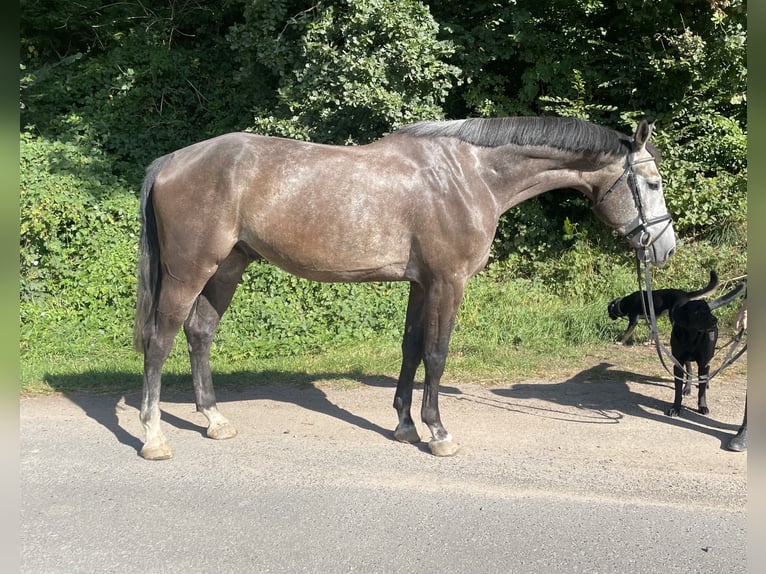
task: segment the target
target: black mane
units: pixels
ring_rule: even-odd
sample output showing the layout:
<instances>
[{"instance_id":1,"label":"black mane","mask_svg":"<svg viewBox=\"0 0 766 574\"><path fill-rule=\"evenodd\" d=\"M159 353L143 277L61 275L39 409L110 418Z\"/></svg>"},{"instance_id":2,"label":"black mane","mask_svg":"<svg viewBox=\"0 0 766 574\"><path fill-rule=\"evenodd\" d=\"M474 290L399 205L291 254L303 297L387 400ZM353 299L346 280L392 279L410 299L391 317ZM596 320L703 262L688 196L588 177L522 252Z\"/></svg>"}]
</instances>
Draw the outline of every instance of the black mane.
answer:
<instances>
[{"instance_id":1,"label":"black mane","mask_svg":"<svg viewBox=\"0 0 766 574\"><path fill-rule=\"evenodd\" d=\"M522 146L540 146L576 152L602 153L606 155L625 155L632 150L632 139L614 130L575 118L547 117L507 117L505 118L474 118L462 120L419 122L400 129L397 133L406 134L416 137L453 137L471 144L484 147L497 147L510 144ZM655 151L649 147L650 152L655 156Z\"/></svg>"}]
</instances>

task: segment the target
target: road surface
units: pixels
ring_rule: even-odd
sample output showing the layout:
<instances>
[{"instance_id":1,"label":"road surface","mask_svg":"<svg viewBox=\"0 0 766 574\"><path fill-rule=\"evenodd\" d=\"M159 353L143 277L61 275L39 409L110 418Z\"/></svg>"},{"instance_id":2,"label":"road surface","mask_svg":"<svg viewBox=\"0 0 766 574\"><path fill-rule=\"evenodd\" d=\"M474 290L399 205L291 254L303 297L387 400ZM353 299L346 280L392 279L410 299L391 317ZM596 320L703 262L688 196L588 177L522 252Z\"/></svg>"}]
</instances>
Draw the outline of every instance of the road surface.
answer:
<instances>
[{"instance_id":1,"label":"road surface","mask_svg":"<svg viewBox=\"0 0 766 574\"><path fill-rule=\"evenodd\" d=\"M462 447L454 458L433 458L425 445L408 445L392 441L394 380L387 378L258 386L241 391L219 391L219 406L240 432L227 442L204 438L204 417L195 411L192 392L163 395L163 427L176 456L170 461L148 462L137 456L143 435L138 419L139 391L113 395L61 395L20 399L21 573L83 573L431 573L737 573L746 571L747 453L726 452L724 445L741 421L746 381L718 379L707 394L711 412L707 417L688 410L678 419L663 415L674 394L668 378L646 377L603 362L566 380L510 382L504 385L445 384L440 400L443 422ZM416 387L415 401L419 408L421 389Z\"/></svg>"}]
</instances>

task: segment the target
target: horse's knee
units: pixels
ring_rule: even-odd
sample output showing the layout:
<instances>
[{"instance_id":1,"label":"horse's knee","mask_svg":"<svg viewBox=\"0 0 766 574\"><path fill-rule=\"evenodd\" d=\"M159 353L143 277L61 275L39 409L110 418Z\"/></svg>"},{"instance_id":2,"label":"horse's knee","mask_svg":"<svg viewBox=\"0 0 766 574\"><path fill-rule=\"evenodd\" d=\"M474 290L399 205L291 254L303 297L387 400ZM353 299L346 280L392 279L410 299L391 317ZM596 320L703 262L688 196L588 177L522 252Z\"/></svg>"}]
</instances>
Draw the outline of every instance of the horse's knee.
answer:
<instances>
[{"instance_id":1,"label":"horse's knee","mask_svg":"<svg viewBox=\"0 0 766 574\"><path fill-rule=\"evenodd\" d=\"M210 347L214 338L216 330L216 325L212 322L203 319L195 313L184 323L184 331L188 344L193 348L206 348Z\"/></svg>"}]
</instances>

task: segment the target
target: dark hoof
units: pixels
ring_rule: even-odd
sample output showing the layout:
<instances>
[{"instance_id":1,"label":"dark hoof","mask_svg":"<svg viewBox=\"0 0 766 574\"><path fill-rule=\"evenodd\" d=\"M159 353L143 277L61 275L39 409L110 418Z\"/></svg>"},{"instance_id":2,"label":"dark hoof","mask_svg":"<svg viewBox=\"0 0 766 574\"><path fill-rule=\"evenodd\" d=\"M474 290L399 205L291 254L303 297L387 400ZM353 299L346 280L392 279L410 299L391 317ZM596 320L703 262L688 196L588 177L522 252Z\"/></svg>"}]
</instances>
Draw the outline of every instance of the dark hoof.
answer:
<instances>
[{"instance_id":1,"label":"dark hoof","mask_svg":"<svg viewBox=\"0 0 766 574\"><path fill-rule=\"evenodd\" d=\"M670 417L680 416L682 409L683 411L683 407L675 407L675 406L667 410L665 414Z\"/></svg>"},{"instance_id":2,"label":"dark hoof","mask_svg":"<svg viewBox=\"0 0 766 574\"><path fill-rule=\"evenodd\" d=\"M741 428L735 436L731 438L731 439L727 445L727 449L731 451L737 452L741 452L746 451L747 447L747 428Z\"/></svg>"},{"instance_id":3,"label":"dark hoof","mask_svg":"<svg viewBox=\"0 0 766 574\"><path fill-rule=\"evenodd\" d=\"M394 432L394 437L397 441L401 442L410 443L418 443L421 439L419 434L417 430L414 426L404 425L399 425Z\"/></svg>"},{"instance_id":4,"label":"dark hoof","mask_svg":"<svg viewBox=\"0 0 766 574\"><path fill-rule=\"evenodd\" d=\"M700 406L698 410L702 415L708 415L710 411L708 407L704 406Z\"/></svg>"}]
</instances>

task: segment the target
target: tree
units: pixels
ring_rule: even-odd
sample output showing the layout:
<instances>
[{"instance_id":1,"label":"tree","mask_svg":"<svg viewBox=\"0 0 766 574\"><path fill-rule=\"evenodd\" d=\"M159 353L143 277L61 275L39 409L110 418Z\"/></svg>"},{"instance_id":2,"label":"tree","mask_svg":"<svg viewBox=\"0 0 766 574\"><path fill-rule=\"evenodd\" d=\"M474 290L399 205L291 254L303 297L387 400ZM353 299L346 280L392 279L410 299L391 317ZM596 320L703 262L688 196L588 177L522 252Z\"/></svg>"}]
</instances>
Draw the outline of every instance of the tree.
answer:
<instances>
[{"instance_id":1,"label":"tree","mask_svg":"<svg viewBox=\"0 0 766 574\"><path fill-rule=\"evenodd\" d=\"M423 3L412 0L347 0L313 3L297 1L265 2L257 0L246 5L244 23L234 27L228 37L242 64L240 83L257 83L265 71L276 84L275 98L254 105L254 131L328 143L366 143L397 127L420 120L443 118L442 105L455 81L459 70L443 61L453 53L449 42L437 39L438 27Z\"/></svg>"},{"instance_id":2,"label":"tree","mask_svg":"<svg viewBox=\"0 0 766 574\"><path fill-rule=\"evenodd\" d=\"M448 116L549 114L580 117L632 134L636 121L644 116L657 121L655 141L666 159L661 169L666 175L666 197L680 234L708 237L724 228L730 234L738 228L741 240L746 214L746 8L743 0L669 0L657 3L640 0L501 0L470 2L443 0L428 3L441 27L443 37L452 41L456 49L450 62L460 68L464 84L452 91L446 105ZM507 218L535 220L534 229L545 219L561 225L572 202L560 207L541 198L542 203L529 202ZM516 231L506 230L506 236L517 237Z\"/></svg>"}]
</instances>

